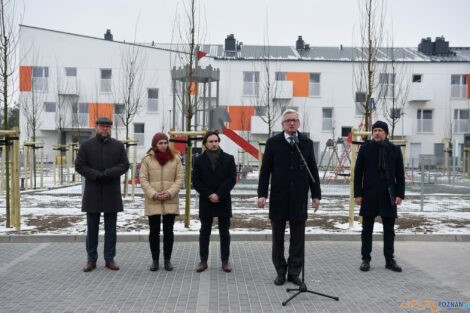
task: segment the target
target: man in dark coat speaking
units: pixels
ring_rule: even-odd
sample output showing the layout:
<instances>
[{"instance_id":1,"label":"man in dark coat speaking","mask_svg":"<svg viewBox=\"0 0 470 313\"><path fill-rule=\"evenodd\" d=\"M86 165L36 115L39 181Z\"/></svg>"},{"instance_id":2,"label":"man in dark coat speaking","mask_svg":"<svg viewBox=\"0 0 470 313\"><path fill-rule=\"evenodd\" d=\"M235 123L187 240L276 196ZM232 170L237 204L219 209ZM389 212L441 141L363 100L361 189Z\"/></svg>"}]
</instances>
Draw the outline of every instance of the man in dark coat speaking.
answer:
<instances>
[{"instance_id":1,"label":"man in dark coat speaking","mask_svg":"<svg viewBox=\"0 0 470 313\"><path fill-rule=\"evenodd\" d=\"M277 273L274 283L278 285L284 284L286 277L290 281L300 286L301 282L299 276L302 267L305 224L307 218L308 198L308 192L311 191L312 207L316 210L320 206L321 192L318 171L314 155L313 142L298 131L300 124L298 113L293 110L287 110L283 113L282 120L283 132L268 139L263 157L258 186L258 207L264 207L268 193L269 182L271 181L269 208L269 216L272 227L272 260ZM287 263L284 254L284 235L287 220L289 221L290 229L290 239L289 256ZM295 146L296 141L314 179L312 180L299 152Z\"/></svg>"},{"instance_id":2,"label":"man in dark coat speaking","mask_svg":"<svg viewBox=\"0 0 470 313\"><path fill-rule=\"evenodd\" d=\"M384 254L386 261L386 268L396 272L402 271L394 259L394 227L397 216L397 205L401 204L405 191L405 185L403 159L401 149L393 144L387 139L388 131L388 126L385 122L377 121L372 128L372 132L373 140L366 143L360 148L357 159L354 171L354 191L355 203L361 206L360 211L363 220L361 237L362 243L361 253L362 257L361 271L368 271L370 268L372 245L372 236L375 219L376 216L381 216L383 226Z\"/></svg>"},{"instance_id":3,"label":"man in dark coat speaking","mask_svg":"<svg viewBox=\"0 0 470 313\"><path fill-rule=\"evenodd\" d=\"M96 121L96 136L82 143L77 154L75 165L75 170L85 178L85 188L82 200L82 211L87 213L87 227L86 248L88 256L88 260L86 265L83 269L86 273L96 268L99 225L101 212L104 213L105 232L104 257L107 268L114 270L120 269L114 260L116 252L116 230L117 212L123 211L123 208L120 185L120 176L124 174L129 168L129 163L123 143L111 138L111 133L112 121L106 117L99 117Z\"/></svg>"}]
</instances>

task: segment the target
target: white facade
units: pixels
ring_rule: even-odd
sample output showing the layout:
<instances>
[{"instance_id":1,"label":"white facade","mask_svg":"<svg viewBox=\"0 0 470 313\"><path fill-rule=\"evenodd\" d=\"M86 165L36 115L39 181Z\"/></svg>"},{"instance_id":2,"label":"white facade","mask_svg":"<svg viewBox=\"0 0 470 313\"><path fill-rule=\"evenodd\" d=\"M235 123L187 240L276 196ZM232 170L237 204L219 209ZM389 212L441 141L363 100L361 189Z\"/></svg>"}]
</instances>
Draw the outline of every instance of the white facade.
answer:
<instances>
[{"instance_id":1,"label":"white facade","mask_svg":"<svg viewBox=\"0 0 470 313\"><path fill-rule=\"evenodd\" d=\"M142 108L131 123L130 136L139 139L138 155L142 156L148 149L154 132L170 130L173 103L171 67L181 65L174 63L176 52L155 47L141 46L31 27L22 25L20 43L20 66L33 68L33 87L44 91L39 92L23 90L20 94L20 101L27 101L35 95L37 102L42 102L47 111L52 111L52 103L56 103L56 112L42 111L36 139L46 141L46 154L52 145L58 143L57 103L78 103L79 121L74 124L71 111L65 124L68 142L80 129L81 136L88 137L93 134L93 124L90 128L90 110L102 104L114 105L122 102L119 91L123 84L123 57L129 54L130 49L138 47L142 62ZM271 92L276 101L284 106L298 108L301 120L301 131L306 132L317 145L318 152L323 151L327 139L341 137L342 127L358 128L362 121L362 116L357 114L355 101L356 83L354 77L359 63L346 60L302 59L279 58L269 61ZM409 157L421 154L434 154L435 144L440 144L452 134L462 144L464 133L470 133L469 118L470 102L468 88L468 75L470 71L470 61L464 61L460 58L457 63L450 60L437 62L412 60L401 65L409 86L408 96L402 116L395 130L395 135L405 137L408 141ZM260 59L238 59L213 57L210 53L198 63L203 67L209 65L220 70L220 89L219 105L229 107L257 107L262 106L266 92L266 62ZM256 113L254 108L249 119L252 125L240 133L257 147L257 140L266 140L267 126ZM221 147L231 154L237 155L238 148L230 139L223 137ZM30 138L25 115L21 112L21 141ZM124 127L117 127L113 134L120 139L125 138ZM384 119L379 108L373 115L373 120ZM274 131L281 130L280 117L275 123ZM414 75L421 75L420 82L412 82ZM382 64L385 73L389 72L389 67L386 62ZM40 67L47 67L48 77Z\"/></svg>"}]
</instances>

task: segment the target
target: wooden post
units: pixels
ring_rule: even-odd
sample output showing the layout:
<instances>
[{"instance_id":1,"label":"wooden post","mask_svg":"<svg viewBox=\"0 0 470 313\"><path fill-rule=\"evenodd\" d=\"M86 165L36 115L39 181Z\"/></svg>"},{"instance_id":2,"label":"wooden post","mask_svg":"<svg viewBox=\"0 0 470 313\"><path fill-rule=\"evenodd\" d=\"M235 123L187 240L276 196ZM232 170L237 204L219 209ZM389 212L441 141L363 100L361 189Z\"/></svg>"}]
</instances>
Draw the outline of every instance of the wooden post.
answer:
<instances>
[{"instance_id":1,"label":"wooden post","mask_svg":"<svg viewBox=\"0 0 470 313\"><path fill-rule=\"evenodd\" d=\"M184 131L178 132L174 131L170 131L169 134L171 136L186 136L188 141L186 155L186 165L185 174L186 172L185 183L186 190L185 199L185 215L184 224L186 228L189 228L190 216L190 211L191 189L191 180L192 158L192 146L190 143L190 137L203 136L206 134L206 131Z\"/></svg>"},{"instance_id":2,"label":"wooden post","mask_svg":"<svg viewBox=\"0 0 470 313\"><path fill-rule=\"evenodd\" d=\"M466 176L470 177L470 147L466 147L465 149L464 147L464 177L466 173Z\"/></svg>"},{"instance_id":3,"label":"wooden post","mask_svg":"<svg viewBox=\"0 0 470 313\"><path fill-rule=\"evenodd\" d=\"M133 149L133 158L131 174L132 176L132 180L131 178L132 184L131 195L133 202L135 197L136 179L136 172L137 154L137 141L132 141Z\"/></svg>"},{"instance_id":4,"label":"wooden post","mask_svg":"<svg viewBox=\"0 0 470 313\"><path fill-rule=\"evenodd\" d=\"M128 172L127 170L124 176L124 182L125 180L124 187L124 197L126 198L128 195ZM127 159L129 159L129 143L130 139L126 139L124 145L125 143L125 147Z\"/></svg>"},{"instance_id":5,"label":"wooden post","mask_svg":"<svg viewBox=\"0 0 470 313\"><path fill-rule=\"evenodd\" d=\"M41 171L40 180L40 187L43 188L44 188L44 142L41 142L42 147L41 148L40 166L40 173Z\"/></svg>"},{"instance_id":6,"label":"wooden post","mask_svg":"<svg viewBox=\"0 0 470 313\"><path fill-rule=\"evenodd\" d=\"M357 154L358 149L356 144L354 142L357 137L363 137L370 138L373 134L369 131L358 131L355 129L352 130L351 156L350 179L350 185L349 183L350 188L349 205L349 228L352 228L354 225L354 208L355 204L354 199L354 172Z\"/></svg>"},{"instance_id":7,"label":"wooden post","mask_svg":"<svg viewBox=\"0 0 470 313\"><path fill-rule=\"evenodd\" d=\"M34 145L28 147L29 153L29 164L30 182L30 189L34 189L35 187L35 174L36 176L34 163L35 157L35 152Z\"/></svg>"},{"instance_id":8,"label":"wooden post","mask_svg":"<svg viewBox=\"0 0 470 313\"><path fill-rule=\"evenodd\" d=\"M56 170L57 166L57 152L55 156L54 154L53 163L53 184L56 185L57 183L56 174L57 168Z\"/></svg>"},{"instance_id":9,"label":"wooden post","mask_svg":"<svg viewBox=\"0 0 470 313\"><path fill-rule=\"evenodd\" d=\"M21 230L20 198L19 171L19 139L15 139L13 142L13 148L12 155L13 153L12 164L13 162L12 171L12 190L11 188L12 194L12 209L15 213L14 214L14 219L12 219L15 227L17 231ZM16 132L15 137L19 138L19 132L18 127L14 127L14 131Z\"/></svg>"},{"instance_id":10,"label":"wooden post","mask_svg":"<svg viewBox=\"0 0 470 313\"><path fill-rule=\"evenodd\" d=\"M23 143L23 158L24 176L24 184L25 190L26 190L30 189L28 187L29 182L28 181L28 177L29 159L29 151L28 146Z\"/></svg>"},{"instance_id":11,"label":"wooden post","mask_svg":"<svg viewBox=\"0 0 470 313\"><path fill-rule=\"evenodd\" d=\"M4 186L5 172L5 165L4 163L6 159L6 150L3 146L2 148L2 154L1 167L1 171L0 188L0 194L1 196L4 192L5 184Z\"/></svg>"},{"instance_id":12,"label":"wooden post","mask_svg":"<svg viewBox=\"0 0 470 313\"><path fill-rule=\"evenodd\" d=\"M350 170L349 195L349 228L352 228L354 225L354 204L355 206L354 199L354 171L356 160L356 155L357 153L356 148L356 144L352 143L351 144L351 163ZM355 138L354 136L356 131L356 129L352 129L352 139L354 142Z\"/></svg>"}]
</instances>

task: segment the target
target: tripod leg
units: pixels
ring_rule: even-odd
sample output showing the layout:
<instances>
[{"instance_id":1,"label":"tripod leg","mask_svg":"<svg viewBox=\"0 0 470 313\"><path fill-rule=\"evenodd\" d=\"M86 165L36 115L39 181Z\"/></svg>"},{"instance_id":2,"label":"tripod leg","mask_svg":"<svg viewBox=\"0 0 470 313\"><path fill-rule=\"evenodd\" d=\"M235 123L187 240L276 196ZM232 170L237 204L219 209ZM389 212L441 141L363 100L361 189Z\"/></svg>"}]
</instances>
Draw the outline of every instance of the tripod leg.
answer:
<instances>
[{"instance_id":1,"label":"tripod leg","mask_svg":"<svg viewBox=\"0 0 470 313\"><path fill-rule=\"evenodd\" d=\"M322 293L317 292L308 290L305 291L307 292L318 295L325 297L327 297L333 299L337 301L339 301L339 297L327 295Z\"/></svg>"},{"instance_id":2,"label":"tripod leg","mask_svg":"<svg viewBox=\"0 0 470 313\"><path fill-rule=\"evenodd\" d=\"M298 291L297 293L293 295L288 299L286 301L282 302L283 307L284 306L293 299L298 296L301 292L302 291ZM296 290L298 289L293 289Z\"/></svg>"}]
</instances>

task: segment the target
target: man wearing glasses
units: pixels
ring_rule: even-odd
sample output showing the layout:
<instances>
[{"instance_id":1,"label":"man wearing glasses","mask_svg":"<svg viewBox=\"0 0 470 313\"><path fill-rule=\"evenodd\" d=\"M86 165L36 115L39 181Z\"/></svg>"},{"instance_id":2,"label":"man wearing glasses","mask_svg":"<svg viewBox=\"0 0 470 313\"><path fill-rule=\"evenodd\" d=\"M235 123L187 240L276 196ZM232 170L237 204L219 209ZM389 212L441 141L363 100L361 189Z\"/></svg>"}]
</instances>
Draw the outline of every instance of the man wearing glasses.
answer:
<instances>
[{"instance_id":1,"label":"man wearing glasses","mask_svg":"<svg viewBox=\"0 0 470 313\"><path fill-rule=\"evenodd\" d=\"M287 275L287 280L300 286L301 282L299 276L302 267L305 224L307 218L308 194L310 188L312 200L312 207L316 210L320 206L321 192L318 171L314 155L313 142L298 131L300 123L298 113L293 110L286 110L282 117L282 124L283 132L267 140L260 173L258 191L258 207L263 208L266 202L269 183L271 177L271 188L269 206L269 216L272 226L272 260L277 273L274 284L279 285L284 284ZM284 256L284 235L287 220L289 221L290 231L289 257L287 261ZM305 164L306 163L315 181L311 179ZM296 148L300 149L302 156Z\"/></svg>"},{"instance_id":2,"label":"man wearing glasses","mask_svg":"<svg viewBox=\"0 0 470 313\"><path fill-rule=\"evenodd\" d=\"M77 154L75 165L75 170L85 178L85 188L82 200L82 211L87 213L87 227L86 248L88 257L86 266L82 270L88 272L96 268L99 226L101 213L103 211L105 230L104 256L106 267L112 270L118 270L119 267L114 260L116 253L116 230L117 212L123 211L123 207L120 186L120 176L124 174L129 168L129 163L123 143L110 137L111 133L112 121L106 117L99 117L96 121L96 136L82 143Z\"/></svg>"}]
</instances>

